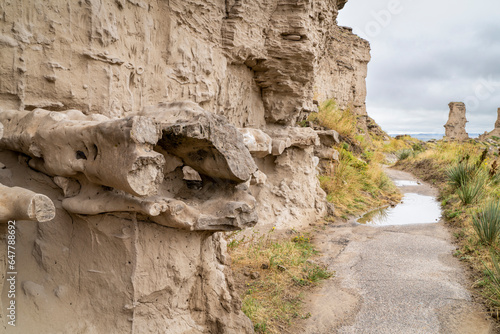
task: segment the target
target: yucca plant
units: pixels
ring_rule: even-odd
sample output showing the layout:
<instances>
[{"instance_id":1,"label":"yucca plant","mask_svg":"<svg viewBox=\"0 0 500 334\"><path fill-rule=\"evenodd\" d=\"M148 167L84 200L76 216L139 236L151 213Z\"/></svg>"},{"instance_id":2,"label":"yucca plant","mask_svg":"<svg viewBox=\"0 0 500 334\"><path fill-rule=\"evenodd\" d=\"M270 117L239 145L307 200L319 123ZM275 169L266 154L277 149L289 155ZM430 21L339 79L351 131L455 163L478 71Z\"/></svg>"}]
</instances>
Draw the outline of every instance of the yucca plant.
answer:
<instances>
[{"instance_id":1,"label":"yucca plant","mask_svg":"<svg viewBox=\"0 0 500 334\"><path fill-rule=\"evenodd\" d=\"M492 269L489 268L483 263L486 269L486 274L489 280L489 284L487 286L488 293L486 297L496 306L499 307L500 305L500 266L497 257L492 250L490 253L493 266Z\"/></svg>"},{"instance_id":2,"label":"yucca plant","mask_svg":"<svg viewBox=\"0 0 500 334\"><path fill-rule=\"evenodd\" d=\"M469 180L471 180L477 174L478 168L475 164L470 163L467 161L462 161L446 170L446 174L449 181L452 186L456 189L460 188L467 184Z\"/></svg>"},{"instance_id":3,"label":"yucca plant","mask_svg":"<svg viewBox=\"0 0 500 334\"><path fill-rule=\"evenodd\" d=\"M480 240L484 243L488 245L492 245L497 242L500 231L500 203L497 199L496 201L490 201L484 205L478 213L473 216L473 225L476 232Z\"/></svg>"},{"instance_id":4,"label":"yucca plant","mask_svg":"<svg viewBox=\"0 0 500 334\"><path fill-rule=\"evenodd\" d=\"M466 205L472 204L478 202L484 196L485 192L485 188L487 184L488 178L486 174L482 170L478 170L461 186L457 190L457 194L463 204Z\"/></svg>"}]
</instances>

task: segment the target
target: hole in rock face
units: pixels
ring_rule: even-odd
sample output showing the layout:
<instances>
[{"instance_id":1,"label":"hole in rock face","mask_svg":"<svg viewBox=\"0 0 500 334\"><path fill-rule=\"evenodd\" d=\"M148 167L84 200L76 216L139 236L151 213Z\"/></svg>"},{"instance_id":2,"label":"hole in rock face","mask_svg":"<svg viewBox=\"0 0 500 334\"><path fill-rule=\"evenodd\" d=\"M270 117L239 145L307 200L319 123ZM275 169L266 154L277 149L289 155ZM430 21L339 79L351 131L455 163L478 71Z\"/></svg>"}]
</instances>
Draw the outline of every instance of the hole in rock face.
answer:
<instances>
[{"instance_id":1,"label":"hole in rock face","mask_svg":"<svg viewBox=\"0 0 500 334\"><path fill-rule=\"evenodd\" d=\"M81 160L82 159L87 160L87 158L84 152L80 151L76 151L76 158L77 160Z\"/></svg>"},{"instance_id":2,"label":"hole in rock face","mask_svg":"<svg viewBox=\"0 0 500 334\"><path fill-rule=\"evenodd\" d=\"M203 181L191 180L187 180L185 181L188 188L188 189L195 190L201 190L203 187Z\"/></svg>"}]
</instances>

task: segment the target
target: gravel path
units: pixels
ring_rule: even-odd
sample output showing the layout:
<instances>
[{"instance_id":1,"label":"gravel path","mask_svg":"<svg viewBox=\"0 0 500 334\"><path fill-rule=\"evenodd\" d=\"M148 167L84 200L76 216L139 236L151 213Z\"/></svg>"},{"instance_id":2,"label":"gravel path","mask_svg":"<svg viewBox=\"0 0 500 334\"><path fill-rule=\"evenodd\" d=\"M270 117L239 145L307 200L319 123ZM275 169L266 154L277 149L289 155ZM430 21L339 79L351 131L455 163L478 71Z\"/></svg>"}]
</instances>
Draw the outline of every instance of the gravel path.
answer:
<instances>
[{"instance_id":1,"label":"gravel path","mask_svg":"<svg viewBox=\"0 0 500 334\"><path fill-rule=\"evenodd\" d=\"M325 333L426 333L464 333L493 333L493 325L480 306L474 302L467 288L470 284L465 276L460 263L451 255L456 248L452 245L450 235L443 223L377 227L355 224L332 224L316 239L324 256L323 260L336 274L335 278L329 281L308 301L312 316L296 328L296 333L320 334ZM435 195L435 190L424 184L417 187L413 186L402 188L403 192L415 192L425 195ZM388 170L389 175L394 179L415 180L410 174L398 171Z\"/></svg>"}]
</instances>

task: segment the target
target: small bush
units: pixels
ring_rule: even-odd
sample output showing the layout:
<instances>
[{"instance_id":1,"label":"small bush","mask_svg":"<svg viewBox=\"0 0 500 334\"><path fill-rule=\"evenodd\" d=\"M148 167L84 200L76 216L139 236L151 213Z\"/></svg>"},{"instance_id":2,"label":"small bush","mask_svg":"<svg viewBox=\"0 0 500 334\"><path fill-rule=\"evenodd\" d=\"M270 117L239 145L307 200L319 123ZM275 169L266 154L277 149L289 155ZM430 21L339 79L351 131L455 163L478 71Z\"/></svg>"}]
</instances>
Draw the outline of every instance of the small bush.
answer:
<instances>
[{"instance_id":1,"label":"small bush","mask_svg":"<svg viewBox=\"0 0 500 334\"><path fill-rule=\"evenodd\" d=\"M398 159L399 160L404 160L412 156L413 155L413 151L410 149L404 149L397 152L396 151L396 155Z\"/></svg>"},{"instance_id":2,"label":"small bush","mask_svg":"<svg viewBox=\"0 0 500 334\"><path fill-rule=\"evenodd\" d=\"M500 203L497 201L490 201L482 208L480 212L473 216L473 226L480 240L484 243L488 245L493 245L498 239L500 231Z\"/></svg>"},{"instance_id":3,"label":"small bush","mask_svg":"<svg viewBox=\"0 0 500 334\"><path fill-rule=\"evenodd\" d=\"M322 280L325 280L331 277L332 277L333 273L329 271L328 270L328 269L322 266L313 263L303 268L304 272L306 272L306 279L311 282L314 283L318 282Z\"/></svg>"}]
</instances>

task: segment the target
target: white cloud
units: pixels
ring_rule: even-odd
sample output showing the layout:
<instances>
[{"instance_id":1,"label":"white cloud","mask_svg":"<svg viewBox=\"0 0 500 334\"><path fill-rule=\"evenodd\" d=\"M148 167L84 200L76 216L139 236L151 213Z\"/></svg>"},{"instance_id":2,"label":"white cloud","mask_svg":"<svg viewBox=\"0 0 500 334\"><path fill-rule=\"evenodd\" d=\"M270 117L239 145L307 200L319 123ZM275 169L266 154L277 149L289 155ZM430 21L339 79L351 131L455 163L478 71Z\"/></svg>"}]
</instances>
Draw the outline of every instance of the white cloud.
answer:
<instances>
[{"instance_id":1,"label":"white cloud","mask_svg":"<svg viewBox=\"0 0 500 334\"><path fill-rule=\"evenodd\" d=\"M462 101L467 103L468 131L476 133L492 130L500 104L500 21L498 17L500 2L496 0L431 0L350 0L338 16L339 24L354 27L354 32L370 41L372 50L372 58L368 68L367 86L368 90L367 105L368 113L388 132L404 131L411 132L441 132L448 116L448 103L452 101Z\"/></svg>"}]
</instances>

